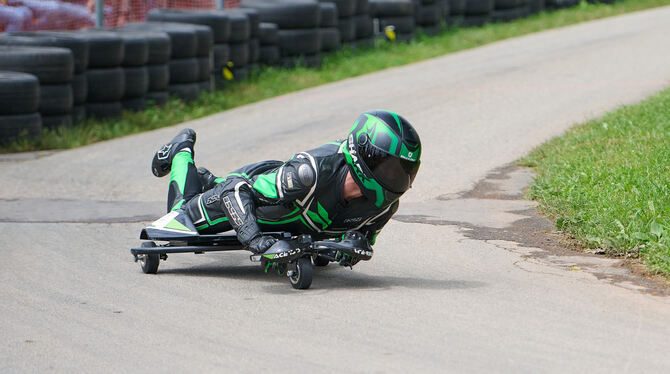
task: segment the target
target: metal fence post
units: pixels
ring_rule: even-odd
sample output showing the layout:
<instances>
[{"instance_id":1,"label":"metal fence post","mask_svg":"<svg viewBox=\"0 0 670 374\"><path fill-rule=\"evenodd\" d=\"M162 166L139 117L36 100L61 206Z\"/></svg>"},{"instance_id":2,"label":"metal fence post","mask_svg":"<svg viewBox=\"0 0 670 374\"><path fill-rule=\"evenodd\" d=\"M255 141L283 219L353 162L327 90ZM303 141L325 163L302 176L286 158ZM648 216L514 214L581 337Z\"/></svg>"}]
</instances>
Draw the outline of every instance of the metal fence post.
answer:
<instances>
[{"instance_id":1,"label":"metal fence post","mask_svg":"<svg viewBox=\"0 0 670 374\"><path fill-rule=\"evenodd\" d=\"M219 9L224 9L224 0L216 0L216 8Z\"/></svg>"},{"instance_id":2,"label":"metal fence post","mask_svg":"<svg viewBox=\"0 0 670 374\"><path fill-rule=\"evenodd\" d=\"M104 19L104 5L103 0L95 0L95 18L96 16L95 24L96 28L100 28L103 27Z\"/></svg>"}]
</instances>

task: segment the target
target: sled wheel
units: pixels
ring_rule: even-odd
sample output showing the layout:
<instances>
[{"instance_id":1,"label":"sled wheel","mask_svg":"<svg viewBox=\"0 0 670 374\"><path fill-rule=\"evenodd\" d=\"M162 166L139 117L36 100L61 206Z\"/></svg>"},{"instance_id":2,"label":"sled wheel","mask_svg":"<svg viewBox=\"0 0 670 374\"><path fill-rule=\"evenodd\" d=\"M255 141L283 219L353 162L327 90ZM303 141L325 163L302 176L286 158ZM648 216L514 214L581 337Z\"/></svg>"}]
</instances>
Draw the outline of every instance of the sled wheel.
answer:
<instances>
[{"instance_id":1,"label":"sled wheel","mask_svg":"<svg viewBox=\"0 0 670 374\"><path fill-rule=\"evenodd\" d=\"M315 254L315 255L312 256L312 261L314 265L315 266L319 267L323 267L328 265L330 261L326 258Z\"/></svg>"},{"instance_id":2,"label":"sled wheel","mask_svg":"<svg viewBox=\"0 0 670 374\"><path fill-rule=\"evenodd\" d=\"M295 265L295 269L292 275L289 276L289 279L294 289L308 289L312 282L312 263L308 257L302 257L297 260Z\"/></svg>"},{"instance_id":3,"label":"sled wheel","mask_svg":"<svg viewBox=\"0 0 670 374\"><path fill-rule=\"evenodd\" d=\"M156 274L158 269L160 258L160 254L144 254L142 258L139 259L140 265L143 272L147 274ZM141 247L147 248L151 248L156 247L156 244L153 242L141 242Z\"/></svg>"}]
</instances>

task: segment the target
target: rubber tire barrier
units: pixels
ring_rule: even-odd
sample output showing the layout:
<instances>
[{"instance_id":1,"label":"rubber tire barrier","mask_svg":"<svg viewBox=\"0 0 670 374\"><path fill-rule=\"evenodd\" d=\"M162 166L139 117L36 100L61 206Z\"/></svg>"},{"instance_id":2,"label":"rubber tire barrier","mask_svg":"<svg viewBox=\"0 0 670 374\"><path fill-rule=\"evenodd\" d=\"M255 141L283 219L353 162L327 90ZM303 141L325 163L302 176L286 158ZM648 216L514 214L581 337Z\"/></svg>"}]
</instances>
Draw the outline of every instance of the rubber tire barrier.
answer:
<instances>
[{"instance_id":1,"label":"rubber tire barrier","mask_svg":"<svg viewBox=\"0 0 670 374\"><path fill-rule=\"evenodd\" d=\"M72 127L73 119L71 114L63 114L59 115L42 115L42 128L47 128L52 129L50 128L65 127Z\"/></svg>"},{"instance_id":2,"label":"rubber tire barrier","mask_svg":"<svg viewBox=\"0 0 670 374\"><path fill-rule=\"evenodd\" d=\"M550 9L555 8L562 8L575 6L579 4L580 0L545 0L545 7Z\"/></svg>"},{"instance_id":3,"label":"rubber tire barrier","mask_svg":"<svg viewBox=\"0 0 670 374\"><path fill-rule=\"evenodd\" d=\"M267 23L263 22L265 23L260 23L259 30L259 35L258 35L261 46L274 45L278 45L278 31L279 29L277 25L273 23Z\"/></svg>"},{"instance_id":4,"label":"rubber tire barrier","mask_svg":"<svg viewBox=\"0 0 670 374\"><path fill-rule=\"evenodd\" d=\"M423 25L419 27L419 30L424 34L430 36L434 36L439 35L442 31L442 27L438 22L437 24L431 25Z\"/></svg>"},{"instance_id":5,"label":"rubber tire barrier","mask_svg":"<svg viewBox=\"0 0 670 374\"><path fill-rule=\"evenodd\" d=\"M73 55L74 71L75 74L80 74L88 67L89 59L89 45L87 41L73 33L61 32L40 31L38 32L15 32L0 34L0 45L29 46L46 46L64 48L69 49Z\"/></svg>"},{"instance_id":6,"label":"rubber tire barrier","mask_svg":"<svg viewBox=\"0 0 670 374\"><path fill-rule=\"evenodd\" d=\"M340 33L340 38L342 42L350 42L356 40L356 23L354 17L348 18L340 18L338 21L338 25L337 27Z\"/></svg>"},{"instance_id":7,"label":"rubber tire barrier","mask_svg":"<svg viewBox=\"0 0 670 374\"><path fill-rule=\"evenodd\" d=\"M123 60L124 54L124 46L123 41L119 35L113 32L88 29L75 32L77 34L88 42L89 48L89 61L88 68L103 68L120 66Z\"/></svg>"},{"instance_id":8,"label":"rubber tire barrier","mask_svg":"<svg viewBox=\"0 0 670 374\"><path fill-rule=\"evenodd\" d=\"M231 25L231 33L229 38L228 43L239 43L246 42L250 38L251 34L251 23L248 16L244 12L232 10L226 10L227 13L230 19Z\"/></svg>"},{"instance_id":9,"label":"rubber tire barrier","mask_svg":"<svg viewBox=\"0 0 670 374\"><path fill-rule=\"evenodd\" d=\"M369 15L370 11L370 5L369 0L357 0L356 2L355 15Z\"/></svg>"},{"instance_id":10,"label":"rubber tire barrier","mask_svg":"<svg viewBox=\"0 0 670 374\"><path fill-rule=\"evenodd\" d=\"M338 9L335 3L327 2L320 2L321 14L321 21L319 27L322 28L336 27L338 23Z\"/></svg>"},{"instance_id":11,"label":"rubber tire barrier","mask_svg":"<svg viewBox=\"0 0 670 374\"><path fill-rule=\"evenodd\" d=\"M202 25L210 27L214 43L224 43L228 42L231 32L231 24L228 15L223 12L203 10L188 10L166 9L152 9L147 16L147 21L157 21L181 23Z\"/></svg>"},{"instance_id":12,"label":"rubber tire barrier","mask_svg":"<svg viewBox=\"0 0 670 374\"><path fill-rule=\"evenodd\" d=\"M493 22L507 22L511 21L528 16L530 14L530 10L527 5L521 7L510 9L498 10L494 10L491 16Z\"/></svg>"},{"instance_id":13,"label":"rubber tire barrier","mask_svg":"<svg viewBox=\"0 0 670 374\"><path fill-rule=\"evenodd\" d=\"M167 33L159 31L137 30L122 28L118 28L114 30L119 34L132 34L140 36L146 39L148 48L148 58L145 64L150 65L165 64L170 60L172 45L170 37Z\"/></svg>"},{"instance_id":14,"label":"rubber tire barrier","mask_svg":"<svg viewBox=\"0 0 670 374\"><path fill-rule=\"evenodd\" d=\"M88 85L85 72L81 74L77 74L73 76L71 84L72 88L73 98L73 104L76 105L85 103L87 99L88 93Z\"/></svg>"},{"instance_id":15,"label":"rubber tire barrier","mask_svg":"<svg viewBox=\"0 0 670 374\"><path fill-rule=\"evenodd\" d=\"M207 81L210 79L212 71L212 63L210 58L204 58L200 57L202 58L197 58L198 64L198 74L197 81L200 82Z\"/></svg>"},{"instance_id":16,"label":"rubber tire barrier","mask_svg":"<svg viewBox=\"0 0 670 374\"><path fill-rule=\"evenodd\" d=\"M280 60L280 50L278 46L274 45L268 46L261 46L260 51L260 62L266 65L277 65Z\"/></svg>"},{"instance_id":17,"label":"rubber tire barrier","mask_svg":"<svg viewBox=\"0 0 670 374\"><path fill-rule=\"evenodd\" d=\"M149 48L147 38L140 34L130 33L125 32L123 33L115 33L123 40L124 50L124 56L121 65L124 66L142 66L148 64L149 52Z\"/></svg>"},{"instance_id":18,"label":"rubber tire barrier","mask_svg":"<svg viewBox=\"0 0 670 374\"><path fill-rule=\"evenodd\" d=\"M35 75L42 84L57 84L70 83L72 79L74 62L71 51L65 48L47 47L31 47L9 46L0 46L0 70L14 71L27 73Z\"/></svg>"},{"instance_id":19,"label":"rubber tire barrier","mask_svg":"<svg viewBox=\"0 0 670 374\"><path fill-rule=\"evenodd\" d=\"M0 143L9 141L25 132L31 137L38 136L42 128L42 123L40 113L32 113L30 114L4 115L0 115Z\"/></svg>"},{"instance_id":20,"label":"rubber tire barrier","mask_svg":"<svg viewBox=\"0 0 670 374\"><path fill-rule=\"evenodd\" d=\"M242 43L233 43L229 44L230 52L229 61L233 62L233 67L243 67L247 65L249 61L249 42L244 42Z\"/></svg>"},{"instance_id":21,"label":"rubber tire barrier","mask_svg":"<svg viewBox=\"0 0 670 374\"><path fill-rule=\"evenodd\" d=\"M415 28L415 20L413 16L406 16L404 17L391 17L383 18L379 19L379 23L381 28L383 29L388 26L394 26L396 34L410 34L414 32Z\"/></svg>"},{"instance_id":22,"label":"rubber tire barrier","mask_svg":"<svg viewBox=\"0 0 670 374\"><path fill-rule=\"evenodd\" d=\"M455 16L464 15L466 10L467 5L466 2L468 0L450 0L450 14L451 16ZM545 0L541 0L539 1L543 1Z\"/></svg>"},{"instance_id":23,"label":"rubber tire barrier","mask_svg":"<svg viewBox=\"0 0 670 374\"><path fill-rule=\"evenodd\" d=\"M468 0L466 4L466 8L465 13L468 18L473 15L476 16L489 15L493 11L494 7L494 0ZM466 19L466 23L468 22Z\"/></svg>"},{"instance_id":24,"label":"rubber tire barrier","mask_svg":"<svg viewBox=\"0 0 670 374\"><path fill-rule=\"evenodd\" d=\"M200 91L197 83L186 83L184 84L170 84L167 90L170 95L175 95L183 101L188 102L194 101L198 99Z\"/></svg>"},{"instance_id":25,"label":"rubber tire barrier","mask_svg":"<svg viewBox=\"0 0 670 374\"><path fill-rule=\"evenodd\" d=\"M249 60L248 64L252 64L258 62L260 58L260 43L258 38L252 38L248 40L249 50Z\"/></svg>"},{"instance_id":26,"label":"rubber tire barrier","mask_svg":"<svg viewBox=\"0 0 670 374\"><path fill-rule=\"evenodd\" d=\"M249 21L250 32L249 33L249 38L259 37L258 36L261 20L260 15L256 9L250 8L234 8L225 11L234 13L237 12L242 13L246 15Z\"/></svg>"},{"instance_id":27,"label":"rubber tire barrier","mask_svg":"<svg viewBox=\"0 0 670 374\"><path fill-rule=\"evenodd\" d=\"M72 117L72 120L73 124L76 124L85 122L87 118L86 111L86 106L84 105L74 105L71 113Z\"/></svg>"},{"instance_id":28,"label":"rubber tire barrier","mask_svg":"<svg viewBox=\"0 0 670 374\"><path fill-rule=\"evenodd\" d=\"M197 83L199 91L202 92L204 92L211 93L213 90L212 82L209 80L205 81L202 81Z\"/></svg>"},{"instance_id":29,"label":"rubber tire barrier","mask_svg":"<svg viewBox=\"0 0 670 374\"><path fill-rule=\"evenodd\" d=\"M122 106L120 101L115 101L111 102L102 102L98 103L86 102L86 112L87 118L93 118L101 120L112 118L120 118L122 114Z\"/></svg>"},{"instance_id":30,"label":"rubber tire barrier","mask_svg":"<svg viewBox=\"0 0 670 374\"><path fill-rule=\"evenodd\" d=\"M126 99L143 97L149 89L149 74L147 69L144 65L139 67L125 67L123 68L125 80L125 86L123 98Z\"/></svg>"},{"instance_id":31,"label":"rubber tire barrier","mask_svg":"<svg viewBox=\"0 0 670 374\"><path fill-rule=\"evenodd\" d=\"M319 29L320 37L321 50L326 52L333 51L340 49L342 45L340 37L340 33L338 29L333 27L329 28L323 28Z\"/></svg>"},{"instance_id":32,"label":"rubber tire barrier","mask_svg":"<svg viewBox=\"0 0 670 374\"><path fill-rule=\"evenodd\" d=\"M335 4L337 8L338 18L348 18L356 14L356 0L317 0L322 3L326 2L330 2Z\"/></svg>"},{"instance_id":33,"label":"rubber tire barrier","mask_svg":"<svg viewBox=\"0 0 670 374\"><path fill-rule=\"evenodd\" d=\"M523 5L524 5L525 1L521 0L494 0L494 9L498 10L499 9L510 9L517 8Z\"/></svg>"},{"instance_id":34,"label":"rubber tire barrier","mask_svg":"<svg viewBox=\"0 0 670 374\"><path fill-rule=\"evenodd\" d=\"M40 90L39 111L42 116L49 115L61 115L68 114L71 112L73 105L73 93L71 84L49 85L44 85L40 85Z\"/></svg>"},{"instance_id":35,"label":"rubber tire barrier","mask_svg":"<svg viewBox=\"0 0 670 374\"><path fill-rule=\"evenodd\" d=\"M467 15L467 16L463 18L462 25L471 27L475 26L478 27L490 22L491 18L489 14L485 14L483 15Z\"/></svg>"},{"instance_id":36,"label":"rubber tire barrier","mask_svg":"<svg viewBox=\"0 0 670 374\"><path fill-rule=\"evenodd\" d=\"M34 113L38 111L40 95L40 89L39 82L36 76L27 73L4 71L0 71L0 116Z\"/></svg>"},{"instance_id":37,"label":"rubber tire barrier","mask_svg":"<svg viewBox=\"0 0 670 374\"><path fill-rule=\"evenodd\" d=\"M370 38L374 36L374 27L372 18L366 15L357 15L353 17L355 25L356 30L355 32L357 40Z\"/></svg>"},{"instance_id":38,"label":"rubber tire barrier","mask_svg":"<svg viewBox=\"0 0 670 374\"><path fill-rule=\"evenodd\" d=\"M253 8L257 10L260 16L261 22L265 22L276 23L280 29L294 29L315 28L319 26L321 22L321 9L318 3L309 1L295 1L287 2L256 0L245 0L240 3L240 8Z\"/></svg>"},{"instance_id":39,"label":"rubber tire barrier","mask_svg":"<svg viewBox=\"0 0 670 374\"><path fill-rule=\"evenodd\" d=\"M130 23L120 28L125 31L132 31L136 30L143 31L153 31L164 32L170 38L171 48L170 58L190 58L196 56L198 39L194 29L185 28L184 25L173 23L168 23L153 22L149 23Z\"/></svg>"},{"instance_id":40,"label":"rubber tire barrier","mask_svg":"<svg viewBox=\"0 0 670 374\"><path fill-rule=\"evenodd\" d=\"M88 94L87 101L88 103L95 102L101 103L106 102L112 102L120 100L123 96L125 91L125 74L123 69L119 67L114 68L96 69L90 69L86 71L86 77L88 85Z\"/></svg>"},{"instance_id":41,"label":"rubber tire barrier","mask_svg":"<svg viewBox=\"0 0 670 374\"><path fill-rule=\"evenodd\" d=\"M321 48L320 43L320 34L318 29L281 29L278 31L279 39L279 45L282 56L290 56L315 54L319 52Z\"/></svg>"},{"instance_id":42,"label":"rubber tire barrier","mask_svg":"<svg viewBox=\"0 0 670 374\"><path fill-rule=\"evenodd\" d=\"M170 85L177 84L192 83L198 81L199 65L197 58L184 58L182 59L174 59L169 61L168 65L170 78L169 83Z\"/></svg>"},{"instance_id":43,"label":"rubber tire barrier","mask_svg":"<svg viewBox=\"0 0 670 374\"><path fill-rule=\"evenodd\" d=\"M222 70L227 64L230 60L230 46L227 44L221 44L219 45L214 45L213 50L213 60L212 75L216 76L220 76L222 74Z\"/></svg>"},{"instance_id":44,"label":"rubber tire barrier","mask_svg":"<svg viewBox=\"0 0 670 374\"><path fill-rule=\"evenodd\" d=\"M165 91L169 83L170 76L170 72L169 68L167 64L161 64L159 65L148 65L146 66L148 77L148 91Z\"/></svg>"},{"instance_id":45,"label":"rubber tire barrier","mask_svg":"<svg viewBox=\"0 0 670 374\"><path fill-rule=\"evenodd\" d=\"M402 17L411 16L413 15L414 5L411 0L370 0L370 15L374 18Z\"/></svg>"},{"instance_id":46,"label":"rubber tire barrier","mask_svg":"<svg viewBox=\"0 0 670 374\"><path fill-rule=\"evenodd\" d=\"M166 91L149 91L145 96L146 102L147 100L147 105L151 105L160 106L165 105L169 100L169 93Z\"/></svg>"},{"instance_id":47,"label":"rubber tire barrier","mask_svg":"<svg viewBox=\"0 0 670 374\"><path fill-rule=\"evenodd\" d=\"M415 15L415 19L418 25L424 26L425 25L432 25L439 24L441 17L442 12L441 11L437 4L430 4L428 5L422 5L417 8L417 12Z\"/></svg>"},{"instance_id":48,"label":"rubber tire barrier","mask_svg":"<svg viewBox=\"0 0 670 374\"><path fill-rule=\"evenodd\" d=\"M545 8L545 1L543 0L529 0L529 9L530 13L537 13L543 11Z\"/></svg>"},{"instance_id":49,"label":"rubber tire barrier","mask_svg":"<svg viewBox=\"0 0 670 374\"><path fill-rule=\"evenodd\" d=\"M233 77L233 81L237 82L246 80L249 76L250 72L249 68L245 66L246 67L240 67L234 68L232 69Z\"/></svg>"},{"instance_id":50,"label":"rubber tire barrier","mask_svg":"<svg viewBox=\"0 0 670 374\"><path fill-rule=\"evenodd\" d=\"M142 97L138 97L126 99L122 100L121 103L122 109L128 111L141 111L146 110L147 106L146 98L143 95Z\"/></svg>"}]
</instances>

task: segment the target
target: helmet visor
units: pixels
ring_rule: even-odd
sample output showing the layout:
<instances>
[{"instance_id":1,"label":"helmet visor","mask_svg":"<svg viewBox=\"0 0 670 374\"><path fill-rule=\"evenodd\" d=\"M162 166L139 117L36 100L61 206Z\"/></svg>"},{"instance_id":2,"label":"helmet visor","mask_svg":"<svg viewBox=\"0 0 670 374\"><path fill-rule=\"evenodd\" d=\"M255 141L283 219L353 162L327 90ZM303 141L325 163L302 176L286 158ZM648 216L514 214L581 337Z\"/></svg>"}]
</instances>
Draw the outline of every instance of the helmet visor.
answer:
<instances>
[{"instance_id":1,"label":"helmet visor","mask_svg":"<svg viewBox=\"0 0 670 374\"><path fill-rule=\"evenodd\" d=\"M369 141L362 145L359 154L377 182L389 191L397 194L401 194L407 191L410 187L418 171L420 163L419 161L414 162L391 155L383 151L372 144Z\"/></svg>"}]
</instances>

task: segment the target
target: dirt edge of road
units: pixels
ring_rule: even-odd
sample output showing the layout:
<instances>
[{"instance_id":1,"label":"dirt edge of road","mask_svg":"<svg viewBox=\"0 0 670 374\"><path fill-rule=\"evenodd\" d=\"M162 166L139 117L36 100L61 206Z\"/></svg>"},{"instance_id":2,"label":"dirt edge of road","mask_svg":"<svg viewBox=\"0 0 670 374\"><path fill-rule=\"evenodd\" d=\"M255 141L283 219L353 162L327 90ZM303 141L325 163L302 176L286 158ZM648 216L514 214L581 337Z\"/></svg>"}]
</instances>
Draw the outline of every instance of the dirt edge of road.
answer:
<instances>
[{"instance_id":1,"label":"dirt edge of road","mask_svg":"<svg viewBox=\"0 0 670 374\"><path fill-rule=\"evenodd\" d=\"M524 261L543 264L562 271L579 271L588 272L600 280L621 287L657 296L670 296L670 279L651 273L639 259L608 256L582 246L578 241L567 234L557 230L553 222L538 211L536 203L525 199L525 192L535 176L533 169L511 165L506 165L492 171L469 191L439 196L429 204L442 206L439 214L435 209L428 210L422 205L412 206L393 217L397 221L438 225L457 225L468 239L487 241L499 248L520 254ZM513 219L503 225L487 224L474 221L465 213L460 218L458 213L469 209L478 210L487 209L489 216L516 215L518 219Z\"/></svg>"}]
</instances>

